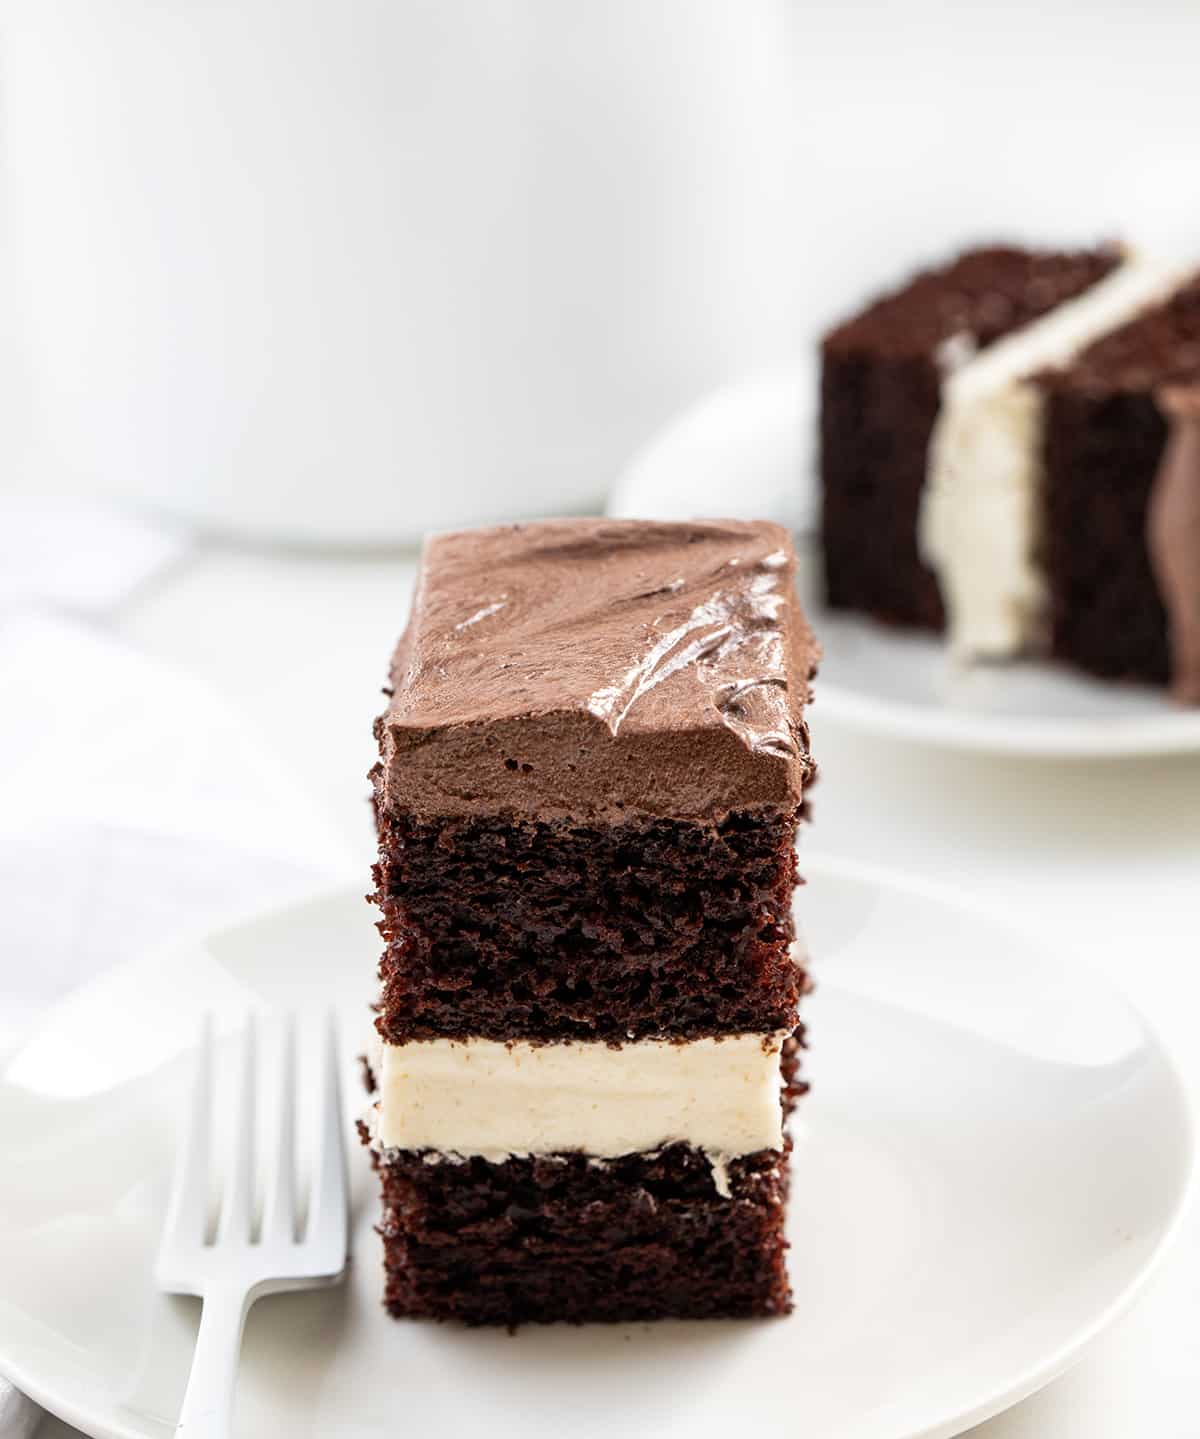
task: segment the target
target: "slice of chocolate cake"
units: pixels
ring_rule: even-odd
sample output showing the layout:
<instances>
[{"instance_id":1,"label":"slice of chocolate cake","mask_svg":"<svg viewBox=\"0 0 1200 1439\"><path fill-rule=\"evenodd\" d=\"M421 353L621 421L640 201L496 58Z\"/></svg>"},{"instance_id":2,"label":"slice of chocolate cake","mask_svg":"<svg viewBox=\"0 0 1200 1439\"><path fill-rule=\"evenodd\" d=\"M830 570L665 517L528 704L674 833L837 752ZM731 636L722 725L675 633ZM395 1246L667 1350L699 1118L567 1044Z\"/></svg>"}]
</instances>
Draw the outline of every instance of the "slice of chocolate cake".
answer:
<instances>
[{"instance_id":1,"label":"slice of chocolate cake","mask_svg":"<svg viewBox=\"0 0 1200 1439\"><path fill-rule=\"evenodd\" d=\"M1066 515L1051 520L1046 508L1053 488L1045 460L1051 415L1047 387L1055 373L1071 371L1094 344L1171 294L1183 278L1178 268L1149 260L1129 259L1089 291L1001 341L949 377L943 385L942 407L932 435L918 535L923 556L936 570L946 605L949 640L955 652L965 657L1001 658L1044 649L1048 614L1048 588L1044 557ZM1096 528L1080 513L1067 543L1086 552ZM1098 515L1103 510L1102 471L1094 472L1083 506ZM1144 553L1142 525L1117 529L1121 546Z\"/></svg>"},{"instance_id":2,"label":"slice of chocolate cake","mask_svg":"<svg viewBox=\"0 0 1200 1439\"><path fill-rule=\"evenodd\" d=\"M393 660L391 704L376 725L382 759L373 774L381 853L375 875L384 941L376 1096L367 1130L384 1187L385 1302L394 1314L492 1323L781 1313L789 1306L782 1223L787 1185L785 1112L798 1087L798 1003L807 981L793 938L794 837L812 767L803 715L817 651L794 597L791 541L778 526L728 521L681 524L575 520L444 535L427 543L409 625Z\"/></svg>"},{"instance_id":3,"label":"slice of chocolate cake","mask_svg":"<svg viewBox=\"0 0 1200 1439\"><path fill-rule=\"evenodd\" d=\"M945 625L951 650L965 660L1047 654L1104 677L1172 683L1180 699L1200 699L1200 620L1200 500L1187 392L1200 381L1200 288L1194 267L1117 254L1025 255L1028 283L1047 276L1038 304L1007 305L1013 325L962 345L946 332L958 273L980 275L1005 255L1007 281L997 280L996 301L1021 272L1011 252L980 251L916 280L826 339L822 426L826 570L830 602L895 622ZM848 496L870 495L875 505L885 492L897 502L854 529ZM940 355L940 372L902 393L896 364L916 365L929 365ZM1178 444L1166 445L1171 414L1177 415Z\"/></svg>"},{"instance_id":4,"label":"slice of chocolate cake","mask_svg":"<svg viewBox=\"0 0 1200 1439\"><path fill-rule=\"evenodd\" d=\"M918 552L917 531L931 434L940 409L943 379L967 359L1094 285L1119 262L1117 251L1042 252L996 247L972 250L946 266L924 272L830 332L822 343L820 443L821 529L827 602L834 608L859 610L888 623L942 628L943 604L936 577Z\"/></svg>"}]
</instances>

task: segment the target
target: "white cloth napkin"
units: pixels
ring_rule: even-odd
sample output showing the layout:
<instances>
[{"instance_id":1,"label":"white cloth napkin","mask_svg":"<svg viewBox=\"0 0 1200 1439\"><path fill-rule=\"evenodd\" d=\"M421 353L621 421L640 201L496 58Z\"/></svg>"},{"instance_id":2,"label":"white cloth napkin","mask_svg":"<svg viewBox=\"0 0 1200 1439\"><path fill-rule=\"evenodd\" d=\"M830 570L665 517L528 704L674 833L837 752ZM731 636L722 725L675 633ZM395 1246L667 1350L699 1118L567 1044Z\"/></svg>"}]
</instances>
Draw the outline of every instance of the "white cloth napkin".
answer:
<instances>
[{"instance_id":1,"label":"white cloth napkin","mask_svg":"<svg viewBox=\"0 0 1200 1439\"><path fill-rule=\"evenodd\" d=\"M99 502L69 497L0 492L0 612L37 605L99 616L107 615L149 581L185 555L190 546L183 533L171 526Z\"/></svg>"},{"instance_id":2,"label":"white cloth napkin","mask_svg":"<svg viewBox=\"0 0 1200 1439\"><path fill-rule=\"evenodd\" d=\"M263 738L252 735L222 701L186 674L152 662L107 633L104 622L137 589L183 556L186 544L168 529L92 507L0 495L0 894L0 1057L12 1049L50 1004L112 964L144 954L181 932L306 894L351 872L346 848L276 761ZM0 1377L0 1439L29 1439L40 1415L36 1407Z\"/></svg>"}]
</instances>

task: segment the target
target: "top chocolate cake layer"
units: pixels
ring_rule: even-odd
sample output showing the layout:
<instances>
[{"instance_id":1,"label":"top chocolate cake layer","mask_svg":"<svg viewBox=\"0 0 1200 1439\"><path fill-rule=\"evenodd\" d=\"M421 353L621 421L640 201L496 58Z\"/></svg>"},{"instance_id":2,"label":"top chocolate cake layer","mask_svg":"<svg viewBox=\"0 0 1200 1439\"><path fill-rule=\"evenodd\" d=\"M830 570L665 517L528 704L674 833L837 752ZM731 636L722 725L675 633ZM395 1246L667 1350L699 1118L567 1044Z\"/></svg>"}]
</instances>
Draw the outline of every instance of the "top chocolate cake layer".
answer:
<instances>
[{"instance_id":1,"label":"top chocolate cake layer","mask_svg":"<svg viewBox=\"0 0 1200 1439\"><path fill-rule=\"evenodd\" d=\"M867 352L880 358L933 357L942 344L959 338L980 349L1086 290L1116 266L1121 256L1115 248L1076 252L1043 252L1011 247L987 247L966 252L950 264L919 273L899 289L884 296L825 336L824 347L829 354Z\"/></svg>"},{"instance_id":2,"label":"top chocolate cake layer","mask_svg":"<svg viewBox=\"0 0 1200 1439\"><path fill-rule=\"evenodd\" d=\"M1076 390L1099 396L1117 393L1150 393L1171 385L1200 383L1200 275L1195 276L1162 302L1151 306L1130 321L1098 339L1080 353L1069 366L1040 373L1037 381L1047 389Z\"/></svg>"},{"instance_id":3,"label":"top chocolate cake layer","mask_svg":"<svg viewBox=\"0 0 1200 1439\"><path fill-rule=\"evenodd\" d=\"M377 723L382 763L376 792L383 808L422 816L505 813L552 819L646 815L709 818L759 806L797 807L812 768L802 715L819 652L794 595L794 552L787 530L766 522L702 521L680 523L579 519L441 534L426 542L410 620L393 659L391 704Z\"/></svg>"}]
</instances>

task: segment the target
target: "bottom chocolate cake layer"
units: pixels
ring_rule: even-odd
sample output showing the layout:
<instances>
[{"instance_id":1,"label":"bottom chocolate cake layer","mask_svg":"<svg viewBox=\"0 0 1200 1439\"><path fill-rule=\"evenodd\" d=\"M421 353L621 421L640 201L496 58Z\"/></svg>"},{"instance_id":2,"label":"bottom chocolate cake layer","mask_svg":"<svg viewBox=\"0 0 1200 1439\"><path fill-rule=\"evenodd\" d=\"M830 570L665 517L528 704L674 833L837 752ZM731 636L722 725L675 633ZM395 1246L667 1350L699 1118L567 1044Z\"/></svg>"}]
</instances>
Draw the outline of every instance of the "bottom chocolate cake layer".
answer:
<instances>
[{"instance_id":1,"label":"bottom chocolate cake layer","mask_svg":"<svg viewBox=\"0 0 1200 1439\"><path fill-rule=\"evenodd\" d=\"M788 1183L788 1154L770 1150L733 1159L726 1166L730 1197L719 1195L708 1158L688 1145L675 1144L658 1152L599 1161L577 1153L491 1162L478 1158L456 1161L430 1153L395 1151L374 1158L384 1186L385 1305L394 1316L458 1320L471 1325L763 1316L786 1313L792 1304L785 1266L784 1214Z\"/></svg>"}]
</instances>

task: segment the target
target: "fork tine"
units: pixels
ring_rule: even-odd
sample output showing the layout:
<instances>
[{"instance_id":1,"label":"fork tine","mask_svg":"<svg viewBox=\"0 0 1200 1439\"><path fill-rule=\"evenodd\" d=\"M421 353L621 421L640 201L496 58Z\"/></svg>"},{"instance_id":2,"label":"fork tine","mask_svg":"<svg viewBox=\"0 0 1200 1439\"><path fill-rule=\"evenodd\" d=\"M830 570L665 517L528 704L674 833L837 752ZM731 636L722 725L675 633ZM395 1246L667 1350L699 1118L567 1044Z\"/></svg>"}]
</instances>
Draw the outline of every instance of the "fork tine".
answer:
<instances>
[{"instance_id":1,"label":"fork tine","mask_svg":"<svg viewBox=\"0 0 1200 1439\"><path fill-rule=\"evenodd\" d=\"M240 1082L240 1111L237 1116L232 1158L224 1187L217 1241L250 1242L252 1229L254 1198L254 1148L256 1105L256 1026L254 1014L250 1012L243 1031Z\"/></svg>"},{"instance_id":2,"label":"fork tine","mask_svg":"<svg viewBox=\"0 0 1200 1439\"><path fill-rule=\"evenodd\" d=\"M293 1242L295 1230L294 1197L294 1149L296 1086L295 1053L295 1020L289 1013L284 1019L279 1103L276 1112L279 1127L274 1160L274 1172L268 1175L261 1238L262 1242Z\"/></svg>"},{"instance_id":3,"label":"fork tine","mask_svg":"<svg viewBox=\"0 0 1200 1439\"><path fill-rule=\"evenodd\" d=\"M324 1267L331 1275L345 1266L347 1245L347 1187L335 1017L331 1012L327 1017L321 1069L321 1086L318 1110L318 1132L313 1174L312 1194L305 1243L318 1253Z\"/></svg>"},{"instance_id":4,"label":"fork tine","mask_svg":"<svg viewBox=\"0 0 1200 1439\"><path fill-rule=\"evenodd\" d=\"M209 1164L211 1147L213 1022L211 1013L206 1013L202 1021L186 1121L176 1152L172 1189L162 1235L159 1266L163 1267L169 1248L176 1245L201 1245L205 1242L208 1222Z\"/></svg>"}]
</instances>

